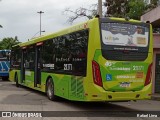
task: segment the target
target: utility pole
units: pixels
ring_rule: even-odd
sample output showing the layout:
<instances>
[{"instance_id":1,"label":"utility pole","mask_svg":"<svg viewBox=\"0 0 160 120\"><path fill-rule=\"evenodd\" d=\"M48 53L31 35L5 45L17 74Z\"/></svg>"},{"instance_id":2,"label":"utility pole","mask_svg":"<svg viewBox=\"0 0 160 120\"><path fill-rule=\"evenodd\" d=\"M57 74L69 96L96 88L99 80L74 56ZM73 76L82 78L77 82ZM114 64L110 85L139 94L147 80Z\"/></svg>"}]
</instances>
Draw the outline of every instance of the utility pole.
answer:
<instances>
[{"instance_id":1,"label":"utility pole","mask_svg":"<svg viewBox=\"0 0 160 120\"><path fill-rule=\"evenodd\" d=\"M40 11L38 12L36 12L40 14L40 37L41 35L41 31L42 33L41 28L41 14L45 12Z\"/></svg>"},{"instance_id":2,"label":"utility pole","mask_svg":"<svg viewBox=\"0 0 160 120\"><path fill-rule=\"evenodd\" d=\"M98 14L101 18L102 16L102 0L98 0Z\"/></svg>"}]
</instances>

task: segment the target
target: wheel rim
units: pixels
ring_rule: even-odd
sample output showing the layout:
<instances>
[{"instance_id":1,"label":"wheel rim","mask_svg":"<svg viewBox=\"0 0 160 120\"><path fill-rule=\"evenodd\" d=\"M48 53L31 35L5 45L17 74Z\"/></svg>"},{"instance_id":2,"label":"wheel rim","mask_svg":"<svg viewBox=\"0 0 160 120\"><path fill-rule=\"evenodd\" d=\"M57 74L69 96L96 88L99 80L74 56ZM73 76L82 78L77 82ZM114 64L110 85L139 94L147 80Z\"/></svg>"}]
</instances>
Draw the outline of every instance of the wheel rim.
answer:
<instances>
[{"instance_id":1,"label":"wheel rim","mask_svg":"<svg viewBox=\"0 0 160 120\"><path fill-rule=\"evenodd\" d=\"M48 83L48 92L49 98L51 98L53 94L53 85L50 80Z\"/></svg>"}]
</instances>

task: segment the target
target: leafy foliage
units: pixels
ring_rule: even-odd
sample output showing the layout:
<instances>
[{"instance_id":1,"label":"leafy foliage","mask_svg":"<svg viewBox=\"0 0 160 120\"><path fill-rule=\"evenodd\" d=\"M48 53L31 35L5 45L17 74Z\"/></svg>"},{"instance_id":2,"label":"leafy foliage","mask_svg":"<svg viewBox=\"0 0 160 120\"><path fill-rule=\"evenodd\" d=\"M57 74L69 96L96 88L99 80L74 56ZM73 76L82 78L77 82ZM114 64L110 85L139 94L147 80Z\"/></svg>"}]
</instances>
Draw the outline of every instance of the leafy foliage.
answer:
<instances>
[{"instance_id":1,"label":"leafy foliage","mask_svg":"<svg viewBox=\"0 0 160 120\"><path fill-rule=\"evenodd\" d=\"M15 38L9 37L10 38L5 38L1 41L0 42L0 49L11 49L13 45L15 45L19 43L20 43L17 37L17 35Z\"/></svg>"},{"instance_id":2,"label":"leafy foliage","mask_svg":"<svg viewBox=\"0 0 160 120\"><path fill-rule=\"evenodd\" d=\"M126 17L127 16L133 19L137 19L140 20L140 17L146 12L158 6L157 5L158 0L151 0L151 4L147 5L144 0L117 0L119 1L115 0L106 0L105 7L106 5L107 9L106 16L122 17Z\"/></svg>"},{"instance_id":3,"label":"leafy foliage","mask_svg":"<svg viewBox=\"0 0 160 120\"><path fill-rule=\"evenodd\" d=\"M160 0L151 0L151 4L147 5L146 6L146 11L144 12L147 12L157 7L158 5L158 1Z\"/></svg>"},{"instance_id":4,"label":"leafy foliage","mask_svg":"<svg viewBox=\"0 0 160 120\"><path fill-rule=\"evenodd\" d=\"M146 9L146 4L145 6L144 0L130 0L129 5L128 3L129 9L130 7L128 14L127 12L127 16L129 16L131 18L140 20L141 15L142 16Z\"/></svg>"},{"instance_id":5,"label":"leafy foliage","mask_svg":"<svg viewBox=\"0 0 160 120\"><path fill-rule=\"evenodd\" d=\"M129 0L106 0L105 5L107 8L106 16L120 17L124 17L126 14L127 12L128 14L129 8L128 3L129 5Z\"/></svg>"}]
</instances>

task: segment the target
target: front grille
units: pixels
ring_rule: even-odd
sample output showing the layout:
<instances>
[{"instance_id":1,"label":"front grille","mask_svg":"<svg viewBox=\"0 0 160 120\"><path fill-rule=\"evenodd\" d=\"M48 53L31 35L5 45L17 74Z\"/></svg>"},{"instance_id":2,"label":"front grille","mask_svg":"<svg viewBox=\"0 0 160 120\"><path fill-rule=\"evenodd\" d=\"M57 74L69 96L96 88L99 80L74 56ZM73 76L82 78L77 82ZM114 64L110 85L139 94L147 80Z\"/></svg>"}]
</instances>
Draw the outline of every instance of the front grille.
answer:
<instances>
[{"instance_id":1,"label":"front grille","mask_svg":"<svg viewBox=\"0 0 160 120\"><path fill-rule=\"evenodd\" d=\"M103 57L107 59L107 60L111 60L126 61L143 61L147 58L148 54L147 52L139 52L125 51L116 51L106 50L102 50L102 53Z\"/></svg>"}]
</instances>

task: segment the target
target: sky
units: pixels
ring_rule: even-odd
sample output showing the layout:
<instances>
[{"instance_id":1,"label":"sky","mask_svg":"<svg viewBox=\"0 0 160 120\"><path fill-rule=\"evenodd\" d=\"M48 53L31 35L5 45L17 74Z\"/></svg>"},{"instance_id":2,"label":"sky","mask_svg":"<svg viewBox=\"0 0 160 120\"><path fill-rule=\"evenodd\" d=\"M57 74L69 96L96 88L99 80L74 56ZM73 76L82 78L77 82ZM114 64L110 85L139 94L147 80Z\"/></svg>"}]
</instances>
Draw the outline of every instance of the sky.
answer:
<instances>
[{"instance_id":1,"label":"sky","mask_svg":"<svg viewBox=\"0 0 160 120\"><path fill-rule=\"evenodd\" d=\"M69 26L71 26L71 24L67 23L68 16L63 14L63 11L67 8L75 9L79 7L88 7L92 4L94 4L98 2L98 0L0 0L0 23L3 27L4 28L0 28L0 41L4 38L9 37L13 37L18 36L18 41L23 42L27 41L33 37L39 36L40 26L40 16L41 15L36 12L42 11L44 12L41 17L42 22L42 31L46 31L41 35L52 33L56 31L60 30ZM74 24L78 22L84 21L86 19L78 19Z\"/></svg>"}]
</instances>

